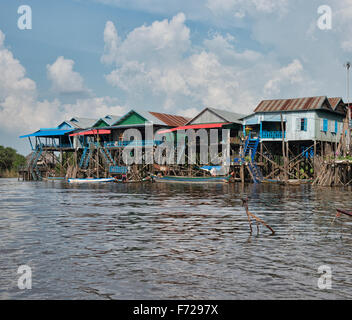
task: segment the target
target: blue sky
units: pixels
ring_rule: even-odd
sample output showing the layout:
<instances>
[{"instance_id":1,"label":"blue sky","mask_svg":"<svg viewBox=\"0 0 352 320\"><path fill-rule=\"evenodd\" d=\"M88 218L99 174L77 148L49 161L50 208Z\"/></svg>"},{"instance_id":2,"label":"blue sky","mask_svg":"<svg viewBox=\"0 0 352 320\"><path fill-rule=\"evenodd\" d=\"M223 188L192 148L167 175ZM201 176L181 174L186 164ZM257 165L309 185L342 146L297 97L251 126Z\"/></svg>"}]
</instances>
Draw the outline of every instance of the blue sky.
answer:
<instances>
[{"instance_id":1,"label":"blue sky","mask_svg":"<svg viewBox=\"0 0 352 320\"><path fill-rule=\"evenodd\" d=\"M0 6L0 145L12 146L24 154L29 152L28 142L19 140L19 135L31 132L41 127L55 126L62 120L75 116L94 118L102 117L108 114L122 114L131 109L151 110L192 116L205 107L210 106L246 114L251 112L262 99L284 98L321 95L346 97L344 62L351 59L352 45L352 0L309 1L297 0L196 0L192 1L138 0L30 0L26 1L2 0ZM17 8L24 3L32 8L32 30L20 30L17 26ZM332 12L332 29L322 30L317 27L318 9L320 5L330 5Z\"/></svg>"}]
</instances>

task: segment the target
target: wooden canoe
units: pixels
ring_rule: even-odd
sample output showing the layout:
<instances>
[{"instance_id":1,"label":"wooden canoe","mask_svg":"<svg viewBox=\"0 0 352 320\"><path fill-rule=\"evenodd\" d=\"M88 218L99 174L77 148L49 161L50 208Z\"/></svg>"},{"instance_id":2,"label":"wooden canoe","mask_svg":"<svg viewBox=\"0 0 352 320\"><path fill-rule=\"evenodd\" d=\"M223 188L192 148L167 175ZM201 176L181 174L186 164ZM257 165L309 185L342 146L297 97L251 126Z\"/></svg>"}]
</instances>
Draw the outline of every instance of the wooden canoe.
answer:
<instances>
[{"instance_id":1,"label":"wooden canoe","mask_svg":"<svg viewBox=\"0 0 352 320\"><path fill-rule=\"evenodd\" d=\"M217 176L205 177L197 177L177 176L164 176L160 177L156 176L153 176L154 181L158 182L175 183L196 183L200 184L207 183L228 183L230 177L221 177Z\"/></svg>"},{"instance_id":2,"label":"wooden canoe","mask_svg":"<svg viewBox=\"0 0 352 320\"><path fill-rule=\"evenodd\" d=\"M77 179L71 178L73 179L68 179L68 182L71 183L102 183L113 182L116 180L113 178L99 178L101 179L95 178L97 179L91 178L81 179Z\"/></svg>"},{"instance_id":3,"label":"wooden canoe","mask_svg":"<svg viewBox=\"0 0 352 320\"><path fill-rule=\"evenodd\" d=\"M123 184L130 183L139 183L152 182L152 180L150 179L134 180L128 180L124 181L121 179L115 179L114 182L117 183Z\"/></svg>"}]
</instances>

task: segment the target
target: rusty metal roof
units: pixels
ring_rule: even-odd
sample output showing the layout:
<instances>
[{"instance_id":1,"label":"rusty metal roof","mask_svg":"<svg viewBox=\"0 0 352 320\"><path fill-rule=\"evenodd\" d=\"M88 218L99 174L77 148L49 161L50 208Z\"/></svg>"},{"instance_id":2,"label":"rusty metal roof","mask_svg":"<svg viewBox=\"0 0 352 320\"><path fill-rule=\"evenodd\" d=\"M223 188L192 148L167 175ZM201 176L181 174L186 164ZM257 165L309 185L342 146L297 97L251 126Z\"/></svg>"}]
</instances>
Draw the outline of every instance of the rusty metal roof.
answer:
<instances>
[{"instance_id":1,"label":"rusty metal roof","mask_svg":"<svg viewBox=\"0 0 352 320\"><path fill-rule=\"evenodd\" d=\"M334 111L339 113L344 114L346 115L347 111L347 103L346 105L341 97L335 97L333 98L328 98L330 104Z\"/></svg>"},{"instance_id":2,"label":"rusty metal roof","mask_svg":"<svg viewBox=\"0 0 352 320\"><path fill-rule=\"evenodd\" d=\"M336 97L332 98L328 98L330 104L333 109L335 110L337 106L342 99L341 97Z\"/></svg>"},{"instance_id":3,"label":"rusty metal roof","mask_svg":"<svg viewBox=\"0 0 352 320\"><path fill-rule=\"evenodd\" d=\"M253 112L266 112L289 111L293 111L312 110L323 109L333 111L329 102L326 96L320 96L316 97L310 97L291 99L264 100L260 102L260 103Z\"/></svg>"},{"instance_id":4,"label":"rusty metal roof","mask_svg":"<svg viewBox=\"0 0 352 320\"><path fill-rule=\"evenodd\" d=\"M181 116L173 115L162 113L152 112L148 112L152 115L157 118L168 126L175 127L182 126L186 124L191 119Z\"/></svg>"}]
</instances>

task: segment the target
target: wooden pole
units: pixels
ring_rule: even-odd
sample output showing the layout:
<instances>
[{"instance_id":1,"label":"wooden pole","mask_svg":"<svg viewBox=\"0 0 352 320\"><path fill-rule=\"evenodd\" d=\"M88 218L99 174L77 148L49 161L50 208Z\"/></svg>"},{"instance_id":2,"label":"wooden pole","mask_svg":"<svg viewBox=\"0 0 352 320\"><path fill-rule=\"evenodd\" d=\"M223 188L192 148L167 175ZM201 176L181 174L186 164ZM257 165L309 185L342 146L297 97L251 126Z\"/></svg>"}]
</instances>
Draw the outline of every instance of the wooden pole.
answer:
<instances>
[{"instance_id":1,"label":"wooden pole","mask_svg":"<svg viewBox=\"0 0 352 320\"><path fill-rule=\"evenodd\" d=\"M285 156L286 164L285 169L288 173L289 171L289 145L288 141L285 142L286 146L286 151Z\"/></svg>"},{"instance_id":2,"label":"wooden pole","mask_svg":"<svg viewBox=\"0 0 352 320\"><path fill-rule=\"evenodd\" d=\"M63 174L63 152L61 148L60 153L60 175L62 178Z\"/></svg>"},{"instance_id":3,"label":"wooden pole","mask_svg":"<svg viewBox=\"0 0 352 320\"><path fill-rule=\"evenodd\" d=\"M282 139L282 151L284 163L285 173L284 171L285 183L289 182L288 181L287 168L287 161L285 153L285 138L284 123L282 114L280 114L281 120Z\"/></svg>"},{"instance_id":4,"label":"wooden pole","mask_svg":"<svg viewBox=\"0 0 352 320\"><path fill-rule=\"evenodd\" d=\"M244 168L244 163L242 163L240 169L240 175L241 183L243 186L245 181Z\"/></svg>"},{"instance_id":5,"label":"wooden pole","mask_svg":"<svg viewBox=\"0 0 352 320\"><path fill-rule=\"evenodd\" d=\"M96 160L95 158L96 162L96 177L99 178L99 147L97 147L96 154Z\"/></svg>"},{"instance_id":6,"label":"wooden pole","mask_svg":"<svg viewBox=\"0 0 352 320\"><path fill-rule=\"evenodd\" d=\"M316 179L317 175L317 144L315 139L314 142L314 152L313 165L314 175L314 179Z\"/></svg>"}]
</instances>

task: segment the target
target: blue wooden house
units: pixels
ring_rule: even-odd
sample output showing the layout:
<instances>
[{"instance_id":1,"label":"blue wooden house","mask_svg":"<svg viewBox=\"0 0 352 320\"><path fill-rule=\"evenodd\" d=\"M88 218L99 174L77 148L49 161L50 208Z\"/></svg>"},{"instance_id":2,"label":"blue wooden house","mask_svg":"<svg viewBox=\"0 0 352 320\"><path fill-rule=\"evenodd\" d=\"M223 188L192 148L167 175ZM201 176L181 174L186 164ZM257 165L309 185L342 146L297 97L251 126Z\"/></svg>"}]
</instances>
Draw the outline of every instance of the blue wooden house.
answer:
<instances>
[{"instance_id":1,"label":"blue wooden house","mask_svg":"<svg viewBox=\"0 0 352 320\"><path fill-rule=\"evenodd\" d=\"M91 127L97 120L96 119L80 118L75 117L68 120L62 121L57 127L51 128L42 128L32 133L21 136L19 138L28 138L31 146L32 150L36 150L40 146L50 150L51 151L57 151L73 149L81 146L81 142L77 139L70 139L69 134L70 133L76 130L80 130ZM32 143L31 138L35 138Z\"/></svg>"},{"instance_id":2,"label":"blue wooden house","mask_svg":"<svg viewBox=\"0 0 352 320\"><path fill-rule=\"evenodd\" d=\"M343 122L346 117L346 105L341 98L328 98L324 96L311 97L292 99L266 100L261 101L252 114L243 118L243 127L244 133L252 138L257 138L262 142L281 142L283 141L292 143L296 142L301 145L307 145L318 142L325 143L335 146L340 140L343 129Z\"/></svg>"}]
</instances>

